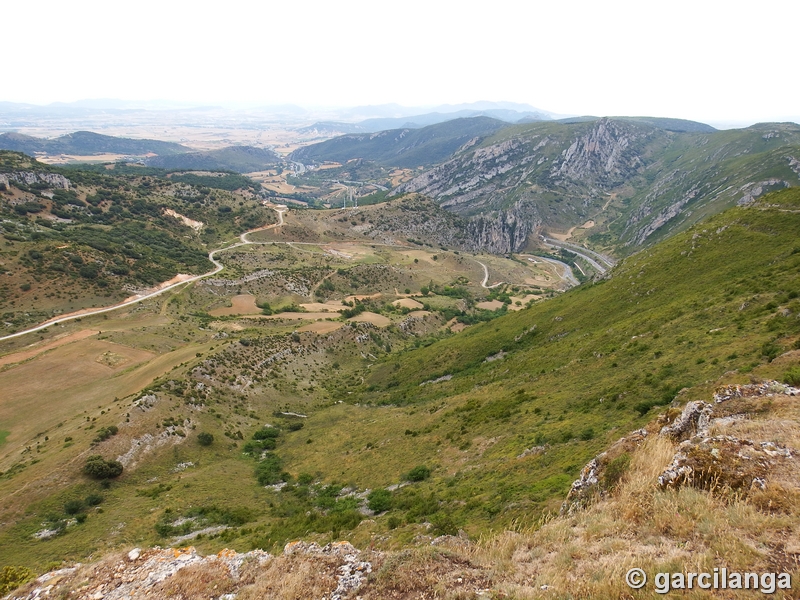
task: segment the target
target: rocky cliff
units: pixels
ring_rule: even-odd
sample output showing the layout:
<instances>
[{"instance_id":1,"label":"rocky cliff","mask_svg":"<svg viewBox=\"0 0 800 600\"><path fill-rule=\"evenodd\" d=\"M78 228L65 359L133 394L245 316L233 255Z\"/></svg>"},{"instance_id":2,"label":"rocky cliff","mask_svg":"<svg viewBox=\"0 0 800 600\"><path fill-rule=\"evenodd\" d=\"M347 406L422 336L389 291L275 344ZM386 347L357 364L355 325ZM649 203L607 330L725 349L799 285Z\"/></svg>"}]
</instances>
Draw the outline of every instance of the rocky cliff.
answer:
<instances>
[{"instance_id":1,"label":"rocky cliff","mask_svg":"<svg viewBox=\"0 0 800 600\"><path fill-rule=\"evenodd\" d=\"M518 251L528 243L525 238L540 228L565 230L593 219L596 224L594 242L624 253L685 228L704 216L740 203L749 202L768 191L800 184L800 127L793 124L765 124L742 130L703 132L674 132L637 121L604 118L581 123L543 123L507 128L479 144L464 147L450 159L400 186L394 193L416 192L434 199L439 205L468 219L470 243L480 249L495 252Z\"/></svg>"}]
</instances>

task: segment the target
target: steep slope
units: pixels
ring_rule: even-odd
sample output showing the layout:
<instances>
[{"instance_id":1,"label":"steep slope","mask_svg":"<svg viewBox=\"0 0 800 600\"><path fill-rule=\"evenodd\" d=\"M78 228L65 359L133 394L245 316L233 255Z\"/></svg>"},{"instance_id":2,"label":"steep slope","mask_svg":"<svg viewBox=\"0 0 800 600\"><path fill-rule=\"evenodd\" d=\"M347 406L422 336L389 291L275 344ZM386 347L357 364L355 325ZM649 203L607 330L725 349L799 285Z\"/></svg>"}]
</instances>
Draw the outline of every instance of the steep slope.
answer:
<instances>
[{"instance_id":1,"label":"steep slope","mask_svg":"<svg viewBox=\"0 0 800 600\"><path fill-rule=\"evenodd\" d=\"M60 154L87 155L98 153L111 153L141 155L152 153L160 155L167 155L188 152L189 148L176 143L166 142L155 140L122 138L104 135L86 131L79 131L52 139L43 139L16 133L8 133L0 134L0 149L21 152L31 155L38 152L43 152L51 155Z\"/></svg>"},{"instance_id":2,"label":"steep slope","mask_svg":"<svg viewBox=\"0 0 800 600\"><path fill-rule=\"evenodd\" d=\"M201 152L192 152L147 158L146 165L154 167L168 169L226 171L234 171L240 173L249 173L263 170L280 163L281 159L276 153L270 150L248 146L232 146L217 150Z\"/></svg>"},{"instance_id":3,"label":"steep slope","mask_svg":"<svg viewBox=\"0 0 800 600\"><path fill-rule=\"evenodd\" d=\"M591 220L594 227L589 242L624 254L681 230L705 217L741 202L745 203L769 190L800 184L800 127L793 124L766 124L740 130L705 133L674 132L652 125L659 119L602 119L571 123L542 123L508 128L399 187L394 193L418 192L436 199L442 206L465 216L509 220L508 225L500 228L506 251L521 251L539 228L565 230Z\"/></svg>"},{"instance_id":4,"label":"steep slope","mask_svg":"<svg viewBox=\"0 0 800 600\"><path fill-rule=\"evenodd\" d=\"M507 126L504 122L486 117L476 117L467 119L456 119L419 129L404 128L369 134L349 134L296 150L289 156L292 160L309 163L327 161L345 162L358 158L364 158L382 165L407 168L432 165L447 159L457 150L465 145L474 145L484 138Z\"/></svg>"}]
</instances>

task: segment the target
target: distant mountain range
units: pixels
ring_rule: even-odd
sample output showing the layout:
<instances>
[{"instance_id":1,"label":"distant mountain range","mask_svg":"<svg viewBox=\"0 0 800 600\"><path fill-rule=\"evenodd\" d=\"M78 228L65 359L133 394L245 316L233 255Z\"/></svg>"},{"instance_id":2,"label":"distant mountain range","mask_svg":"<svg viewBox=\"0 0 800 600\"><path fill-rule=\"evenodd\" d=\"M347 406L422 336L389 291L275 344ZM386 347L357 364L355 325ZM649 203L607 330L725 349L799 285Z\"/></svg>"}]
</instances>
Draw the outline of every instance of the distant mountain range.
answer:
<instances>
[{"instance_id":1,"label":"distant mountain range","mask_svg":"<svg viewBox=\"0 0 800 600\"><path fill-rule=\"evenodd\" d=\"M98 154L119 154L140 157L151 154L158 155L143 159L147 165L166 169L195 170L224 170L245 173L263 170L281 162L281 158L271 150L247 146L233 146L212 151L194 152L190 148L176 143L145 139L133 139L110 136L84 131L79 131L52 139L38 138L17 133L8 133L0 134L0 150L10 150L32 155L43 153L50 155L67 155L88 156Z\"/></svg>"},{"instance_id":2,"label":"distant mountain range","mask_svg":"<svg viewBox=\"0 0 800 600\"><path fill-rule=\"evenodd\" d=\"M346 121L322 121L300 128L298 132L324 137L354 133L376 132L403 128L416 129L456 119L482 116L510 123L516 123L553 120L553 114L527 105L507 103L477 102L471 104L443 105L425 112L419 112L397 105L387 105L376 107L360 107L345 112L344 116L352 118L369 115L376 115L356 122Z\"/></svg>"}]
</instances>

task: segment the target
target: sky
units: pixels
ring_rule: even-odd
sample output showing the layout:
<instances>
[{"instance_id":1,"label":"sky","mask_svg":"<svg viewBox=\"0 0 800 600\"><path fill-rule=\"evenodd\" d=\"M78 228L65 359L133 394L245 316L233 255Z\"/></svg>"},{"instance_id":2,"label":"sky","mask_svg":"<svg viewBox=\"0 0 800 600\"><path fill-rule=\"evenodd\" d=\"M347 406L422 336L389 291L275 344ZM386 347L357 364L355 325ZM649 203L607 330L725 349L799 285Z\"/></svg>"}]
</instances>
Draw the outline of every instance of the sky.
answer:
<instances>
[{"instance_id":1,"label":"sky","mask_svg":"<svg viewBox=\"0 0 800 600\"><path fill-rule=\"evenodd\" d=\"M471 3L434 0L247 1L166 0L123 3L89 0L40 0L36 2L8 2L4 4L2 38L5 55L0 101L42 104L97 98L180 101L201 104L298 104L304 106L351 106L392 103L408 106L430 106L487 100L525 103L556 113L575 115L646 115L693 119L715 123L747 123L771 120L800 120L800 78L796 75L797 51L794 27L800 20L800 1L768 0L744 3L712 0L551 2L528 0Z\"/></svg>"}]
</instances>

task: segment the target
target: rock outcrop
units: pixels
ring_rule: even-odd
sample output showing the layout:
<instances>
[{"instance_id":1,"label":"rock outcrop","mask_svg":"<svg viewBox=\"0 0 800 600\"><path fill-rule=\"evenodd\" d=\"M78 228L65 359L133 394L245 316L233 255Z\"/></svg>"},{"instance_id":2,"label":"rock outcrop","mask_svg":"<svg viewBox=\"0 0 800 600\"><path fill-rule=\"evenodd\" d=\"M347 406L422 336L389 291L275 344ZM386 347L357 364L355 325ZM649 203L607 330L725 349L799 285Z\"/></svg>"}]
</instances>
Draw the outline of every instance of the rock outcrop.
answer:
<instances>
[{"instance_id":1,"label":"rock outcrop","mask_svg":"<svg viewBox=\"0 0 800 600\"><path fill-rule=\"evenodd\" d=\"M372 563L365 559L364 554L347 542L337 542L321 547L315 543L293 542L285 547L283 556L275 557L259 549L244 553L224 550L215 555L202 556L192 547L177 549L136 549L91 565L78 565L46 573L9 595L10 600L37 600L45 598L68 598L78 600L159 600L167 597L186 598L211 598L215 600L233 600L243 593L249 598L274 597L283 585L298 585L295 569L300 573L306 572L313 581L306 582L310 597L323 597L329 600L344 600L361 587L372 568Z\"/></svg>"},{"instance_id":2,"label":"rock outcrop","mask_svg":"<svg viewBox=\"0 0 800 600\"><path fill-rule=\"evenodd\" d=\"M752 489L765 489L768 474L781 461L797 458L797 451L771 440L751 440L729 435L712 435L713 428L726 426L746 418L745 407L718 406L723 403L750 398L770 397L774 395L800 396L800 390L773 380L745 385L727 385L718 387L713 394L714 405L701 401L690 402L678 413L662 415L656 423L664 423L658 435L680 443L671 463L658 478L657 483L660 488L675 488L688 485L709 490L727 489L746 494ZM579 477L573 484L561 508L561 514L569 514L584 507L595 498L607 492L610 479L609 467L615 459L637 448L648 435L648 430L642 429L622 438L584 466Z\"/></svg>"},{"instance_id":3,"label":"rock outcrop","mask_svg":"<svg viewBox=\"0 0 800 600\"><path fill-rule=\"evenodd\" d=\"M69 189L71 185L71 181L62 175L53 173L39 172L17 171L5 175L0 177L5 177L6 187L11 181L27 185L31 185L39 183L44 183L53 188L64 189ZM0 185L4 182L0 179Z\"/></svg>"}]
</instances>

